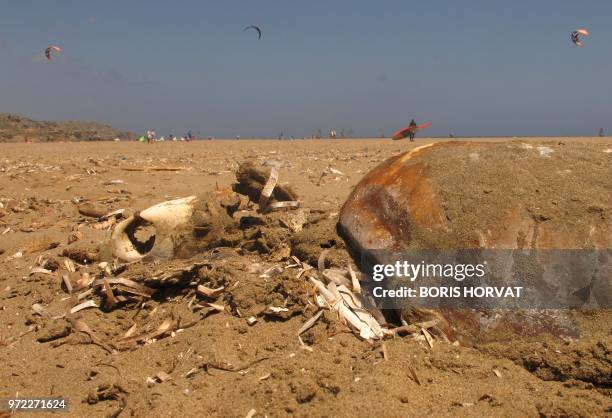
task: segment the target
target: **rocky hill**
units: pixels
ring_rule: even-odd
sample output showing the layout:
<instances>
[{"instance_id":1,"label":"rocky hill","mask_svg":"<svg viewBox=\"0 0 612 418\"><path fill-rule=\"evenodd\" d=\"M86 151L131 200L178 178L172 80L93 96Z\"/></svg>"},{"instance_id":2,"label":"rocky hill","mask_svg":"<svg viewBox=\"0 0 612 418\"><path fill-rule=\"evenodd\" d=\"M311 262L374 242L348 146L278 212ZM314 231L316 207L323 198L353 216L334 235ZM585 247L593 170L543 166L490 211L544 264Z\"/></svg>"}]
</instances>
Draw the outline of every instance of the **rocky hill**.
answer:
<instances>
[{"instance_id":1,"label":"rocky hill","mask_svg":"<svg viewBox=\"0 0 612 418\"><path fill-rule=\"evenodd\" d=\"M134 134L127 132L121 131L110 126L95 122L67 121L54 122L48 121L36 121L31 119L16 115L4 113L0 113L0 142L47 142L70 141L96 141L111 140L118 138L123 140L133 138Z\"/></svg>"}]
</instances>

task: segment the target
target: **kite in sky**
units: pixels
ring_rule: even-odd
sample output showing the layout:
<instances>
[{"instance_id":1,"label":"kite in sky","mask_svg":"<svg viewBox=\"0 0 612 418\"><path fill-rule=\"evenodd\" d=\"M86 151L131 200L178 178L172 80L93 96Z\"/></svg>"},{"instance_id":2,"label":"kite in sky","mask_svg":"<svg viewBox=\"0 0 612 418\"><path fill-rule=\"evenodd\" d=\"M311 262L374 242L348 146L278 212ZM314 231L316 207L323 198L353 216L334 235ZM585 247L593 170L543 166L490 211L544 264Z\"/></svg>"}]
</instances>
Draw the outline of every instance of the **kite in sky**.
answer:
<instances>
[{"instance_id":1,"label":"kite in sky","mask_svg":"<svg viewBox=\"0 0 612 418\"><path fill-rule=\"evenodd\" d=\"M583 45L581 38L583 36L588 36L589 34L588 30L584 29L580 29L573 31L571 34L571 39L573 43L577 46L582 47Z\"/></svg>"},{"instance_id":2,"label":"kite in sky","mask_svg":"<svg viewBox=\"0 0 612 418\"><path fill-rule=\"evenodd\" d=\"M45 55L48 60L52 60L52 56L51 52L54 51L58 53L61 52L61 48L57 46L53 45L49 45L45 50Z\"/></svg>"},{"instance_id":3,"label":"kite in sky","mask_svg":"<svg viewBox=\"0 0 612 418\"><path fill-rule=\"evenodd\" d=\"M258 35L258 39L261 39L262 35L262 31L261 30L258 26L252 25L251 25L244 28L243 31L248 31L246 30L252 29L256 31L257 31Z\"/></svg>"}]
</instances>

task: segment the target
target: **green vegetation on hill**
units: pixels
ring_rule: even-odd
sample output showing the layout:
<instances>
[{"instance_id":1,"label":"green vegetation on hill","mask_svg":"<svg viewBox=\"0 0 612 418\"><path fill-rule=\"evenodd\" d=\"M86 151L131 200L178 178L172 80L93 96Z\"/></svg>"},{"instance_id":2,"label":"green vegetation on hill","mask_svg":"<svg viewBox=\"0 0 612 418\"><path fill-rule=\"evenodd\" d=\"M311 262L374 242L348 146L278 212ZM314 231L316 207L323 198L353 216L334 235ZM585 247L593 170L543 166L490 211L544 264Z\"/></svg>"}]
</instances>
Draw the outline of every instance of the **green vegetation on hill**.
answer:
<instances>
[{"instance_id":1,"label":"green vegetation on hill","mask_svg":"<svg viewBox=\"0 0 612 418\"><path fill-rule=\"evenodd\" d=\"M0 142L23 142L27 141L36 142L81 141L97 141L112 140L116 138L124 139L130 139L134 137L133 133L118 130L110 126L95 122L65 121L56 122L46 121L37 121L20 116L6 113L0 113Z\"/></svg>"}]
</instances>

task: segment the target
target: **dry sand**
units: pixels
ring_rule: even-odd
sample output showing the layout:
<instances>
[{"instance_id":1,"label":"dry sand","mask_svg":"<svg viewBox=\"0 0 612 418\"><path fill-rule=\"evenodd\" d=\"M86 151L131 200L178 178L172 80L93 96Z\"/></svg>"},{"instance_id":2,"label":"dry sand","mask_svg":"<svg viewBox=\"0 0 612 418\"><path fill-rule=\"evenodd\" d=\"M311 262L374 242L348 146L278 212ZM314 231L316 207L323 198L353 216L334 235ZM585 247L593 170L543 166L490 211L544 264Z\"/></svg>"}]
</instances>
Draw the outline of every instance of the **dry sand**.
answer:
<instances>
[{"instance_id":1,"label":"dry sand","mask_svg":"<svg viewBox=\"0 0 612 418\"><path fill-rule=\"evenodd\" d=\"M416 142L381 140L236 140L154 144L114 143L0 144L0 299L0 396L62 396L71 399L70 416L199 416L244 417L254 408L257 416L603 416L612 414L612 315L607 311L578 316L586 333L579 341L567 342L548 336L468 348L437 341L433 348L421 342L398 338L386 341L387 360L383 359L381 343L363 343L328 311L304 337L310 348L301 347L295 333L314 312L307 302L307 286L295 278L295 271L261 282L248 273L254 264L275 264L256 255L236 259L236 264L213 261L214 268L203 267L179 286L164 288L140 310L134 303L110 311L96 308L83 310L75 317L93 329L95 340L79 332L44 343L45 337L66 335L67 321L50 318L64 312L69 302L60 277L66 273L76 281L84 271L99 273L98 266L77 266L80 272L68 274L61 253L67 248L97 250L112 226L79 214L76 202L87 201L106 211L128 207L132 212L171 198L200 194L232 185L237 165L246 159L280 164L280 183L289 183L296 189L304 205L332 216L329 222L323 222L316 239L337 240L332 220L353 186L370 169L387 158L429 141L422 138ZM292 313L283 319L260 318L253 327L243 318L225 312L206 316L187 308L195 293L190 281L199 279L237 287L232 302L247 314L269 304L288 303ZM149 344L131 344L109 352L107 345L116 342L135 323L140 331L150 331L172 316L190 327ZM131 277L146 280L158 272L198 261L197 256L186 262L173 261L127 268ZM28 274L39 256L58 262L59 268L50 274ZM147 384L147 378L164 371L172 380ZM609 138L575 138L562 141L592 141L612 144ZM319 177L329 165L345 175ZM556 138L521 138L531 143L560 140ZM33 314L32 304L44 306L44 316ZM340 242L337 258L349 261ZM68 245L70 235L81 236L77 242ZM156 171L151 168L175 168L179 171ZM20 250L24 256L12 258Z\"/></svg>"}]
</instances>

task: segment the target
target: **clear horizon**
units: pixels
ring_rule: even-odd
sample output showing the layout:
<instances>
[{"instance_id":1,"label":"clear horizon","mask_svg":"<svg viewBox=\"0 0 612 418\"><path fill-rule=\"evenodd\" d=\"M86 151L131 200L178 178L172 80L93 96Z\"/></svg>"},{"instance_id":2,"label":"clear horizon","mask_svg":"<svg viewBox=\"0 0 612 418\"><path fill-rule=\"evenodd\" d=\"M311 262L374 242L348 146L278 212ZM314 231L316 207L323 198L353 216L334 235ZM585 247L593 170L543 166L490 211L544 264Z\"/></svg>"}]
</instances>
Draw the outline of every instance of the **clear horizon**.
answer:
<instances>
[{"instance_id":1,"label":"clear horizon","mask_svg":"<svg viewBox=\"0 0 612 418\"><path fill-rule=\"evenodd\" d=\"M178 4L156 1L119 2L115 0L96 4L72 1L43 5L28 1L6 3L0 18L0 112L14 113L40 120L92 120L137 133L154 128L159 135L183 135L189 130L199 137L245 137L310 136L333 129L351 136L370 137L389 136L413 119L433 124L423 135L445 137L451 132L458 136L595 136L600 128L612 132L612 28L609 24L612 2L596 1L489 2L485 1L379 2L343 1L292 4L280 1L244 2L183 1ZM591 31L580 49L569 40L570 31L584 27ZM63 51L48 63L42 52L50 44L61 46ZM242 28L254 24L262 28L263 37Z\"/></svg>"}]
</instances>

